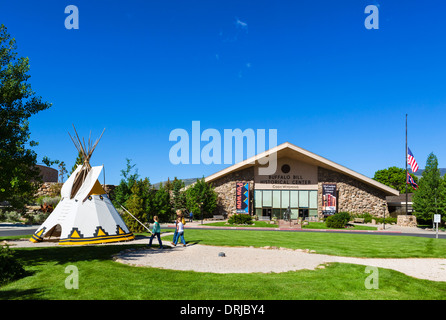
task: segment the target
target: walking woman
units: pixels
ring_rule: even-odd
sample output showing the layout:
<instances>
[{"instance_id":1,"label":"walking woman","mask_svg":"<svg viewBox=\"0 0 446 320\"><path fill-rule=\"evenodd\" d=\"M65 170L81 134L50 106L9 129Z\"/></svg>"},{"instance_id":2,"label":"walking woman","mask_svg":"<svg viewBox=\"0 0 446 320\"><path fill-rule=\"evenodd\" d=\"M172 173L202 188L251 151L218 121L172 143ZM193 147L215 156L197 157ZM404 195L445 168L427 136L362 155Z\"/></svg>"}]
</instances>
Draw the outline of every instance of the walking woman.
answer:
<instances>
[{"instance_id":1,"label":"walking woman","mask_svg":"<svg viewBox=\"0 0 446 320\"><path fill-rule=\"evenodd\" d=\"M158 241L159 243L160 249L163 249L163 246L160 235L160 230L161 232L158 216L154 216L154 223L152 231L152 234L150 239L149 246L150 247L152 246L152 242L154 237L157 236Z\"/></svg>"},{"instance_id":2,"label":"walking woman","mask_svg":"<svg viewBox=\"0 0 446 320\"><path fill-rule=\"evenodd\" d=\"M181 242L182 242L184 247L186 247L186 242L184 238L184 225L181 220L181 218L178 218L177 228L178 232L178 236L176 238L174 242L175 247L178 241L179 240L177 239L181 237Z\"/></svg>"}]
</instances>

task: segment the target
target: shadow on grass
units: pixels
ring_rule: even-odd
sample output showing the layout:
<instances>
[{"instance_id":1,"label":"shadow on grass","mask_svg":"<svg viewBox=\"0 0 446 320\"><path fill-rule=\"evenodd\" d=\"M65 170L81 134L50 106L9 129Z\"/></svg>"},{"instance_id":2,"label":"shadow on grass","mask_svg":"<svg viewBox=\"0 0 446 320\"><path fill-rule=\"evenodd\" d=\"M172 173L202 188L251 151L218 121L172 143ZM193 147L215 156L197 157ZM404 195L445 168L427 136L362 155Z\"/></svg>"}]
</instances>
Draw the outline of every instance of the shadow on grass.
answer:
<instances>
[{"instance_id":1,"label":"shadow on grass","mask_svg":"<svg viewBox=\"0 0 446 320\"><path fill-rule=\"evenodd\" d=\"M112 256L126 250L149 248L148 245L150 237L143 235L136 235L135 240L147 240L147 242L142 244L129 242L125 244L111 243L103 245L68 246L39 247L19 248L10 247L15 251L16 257L22 261L25 266L35 266L53 263L62 265L67 264L73 264L82 261L101 261L112 260ZM160 254L167 253L174 248L164 245L165 250L159 250L159 245L155 242L152 247L152 254ZM201 242L201 240L196 240L187 242L187 246L192 246ZM171 243L166 238L166 242Z\"/></svg>"},{"instance_id":2,"label":"shadow on grass","mask_svg":"<svg viewBox=\"0 0 446 320\"><path fill-rule=\"evenodd\" d=\"M33 289L17 290L14 289L10 290L0 291L0 300L17 300L28 299L37 300L41 299L42 294L42 290Z\"/></svg>"},{"instance_id":3,"label":"shadow on grass","mask_svg":"<svg viewBox=\"0 0 446 320\"><path fill-rule=\"evenodd\" d=\"M147 246L146 244L141 244L129 242L126 244L111 243L103 245L65 246L43 247L13 248L17 257L23 262L25 266L36 266L51 263L62 264L60 265L84 261L98 261L111 260L113 255L127 249L135 249ZM138 236L139 239L148 238L143 236Z\"/></svg>"}]
</instances>

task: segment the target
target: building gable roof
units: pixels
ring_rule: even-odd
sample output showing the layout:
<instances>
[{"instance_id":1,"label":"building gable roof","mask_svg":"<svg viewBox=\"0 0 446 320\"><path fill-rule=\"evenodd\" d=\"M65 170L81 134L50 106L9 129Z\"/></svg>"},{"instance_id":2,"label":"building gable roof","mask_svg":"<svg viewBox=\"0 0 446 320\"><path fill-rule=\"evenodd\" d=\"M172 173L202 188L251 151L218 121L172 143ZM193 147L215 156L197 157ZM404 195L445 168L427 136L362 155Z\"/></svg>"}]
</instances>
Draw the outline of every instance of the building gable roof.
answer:
<instances>
[{"instance_id":1,"label":"building gable roof","mask_svg":"<svg viewBox=\"0 0 446 320\"><path fill-rule=\"evenodd\" d=\"M399 191L385 185L343 166L290 143L286 142L282 144L231 166L220 171L205 178L205 182L211 182L227 175L233 172L255 166L259 159L262 159L272 154L277 153L277 159L283 157L287 157L327 169L344 174L382 191L387 195L391 195L395 196L399 195Z\"/></svg>"}]
</instances>

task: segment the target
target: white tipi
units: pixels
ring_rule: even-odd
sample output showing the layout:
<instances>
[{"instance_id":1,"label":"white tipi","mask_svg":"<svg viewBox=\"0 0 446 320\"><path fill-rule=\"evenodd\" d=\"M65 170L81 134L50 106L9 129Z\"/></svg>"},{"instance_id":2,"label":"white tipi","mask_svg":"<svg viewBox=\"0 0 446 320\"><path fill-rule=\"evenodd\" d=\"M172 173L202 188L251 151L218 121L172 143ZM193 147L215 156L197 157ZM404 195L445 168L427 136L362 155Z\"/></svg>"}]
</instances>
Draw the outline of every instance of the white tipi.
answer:
<instances>
[{"instance_id":1,"label":"white tipi","mask_svg":"<svg viewBox=\"0 0 446 320\"><path fill-rule=\"evenodd\" d=\"M55 209L29 240L33 242L38 242L43 241L45 237L59 237L59 244L89 244L133 240L135 236L129 230L119 214L111 202L98 180L98 178L104 166L91 167L89 161L93 152L102 136L92 145L89 138L88 145L82 143L74 128L76 135L76 141L70 134L71 139L82 156L84 161L83 165L79 165L63 185L61 191L61 199Z\"/></svg>"}]
</instances>

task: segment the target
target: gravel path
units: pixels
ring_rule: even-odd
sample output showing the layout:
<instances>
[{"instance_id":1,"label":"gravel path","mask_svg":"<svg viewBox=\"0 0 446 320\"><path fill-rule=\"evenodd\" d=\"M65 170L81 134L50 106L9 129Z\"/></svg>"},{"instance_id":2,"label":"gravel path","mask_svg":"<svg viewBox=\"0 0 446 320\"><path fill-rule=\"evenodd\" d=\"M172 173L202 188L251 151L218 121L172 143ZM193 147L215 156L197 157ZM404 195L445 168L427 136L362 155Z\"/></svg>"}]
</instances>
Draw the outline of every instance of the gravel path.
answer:
<instances>
[{"instance_id":1,"label":"gravel path","mask_svg":"<svg viewBox=\"0 0 446 320\"><path fill-rule=\"evenodd\" d=\"M199 272L224 273L249 273L258 272L262 273L295 271L295 270L323 268L326 263L337 262L371 266L396 270L416 278L434 281L446 281L446 259L386 259L341 257L312 253L302 250L294 250L281 248L277 249L271 249L247 247L228 247L206 246L197 244L186 247L178 246L171 249L144 249L122 252L114 257L116 261L132 265L178 270L191 270ZM218 255L223 252L224 258Z\"/></svg>"}]
</instances>

